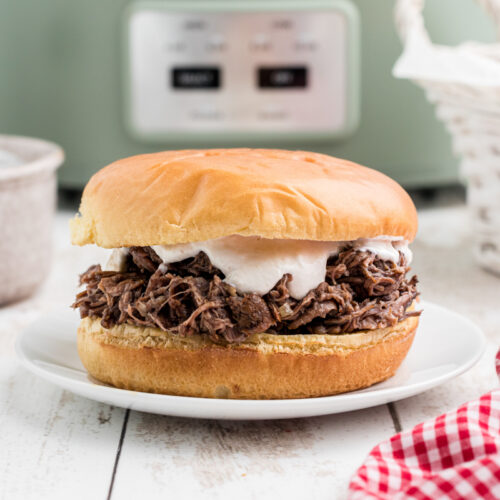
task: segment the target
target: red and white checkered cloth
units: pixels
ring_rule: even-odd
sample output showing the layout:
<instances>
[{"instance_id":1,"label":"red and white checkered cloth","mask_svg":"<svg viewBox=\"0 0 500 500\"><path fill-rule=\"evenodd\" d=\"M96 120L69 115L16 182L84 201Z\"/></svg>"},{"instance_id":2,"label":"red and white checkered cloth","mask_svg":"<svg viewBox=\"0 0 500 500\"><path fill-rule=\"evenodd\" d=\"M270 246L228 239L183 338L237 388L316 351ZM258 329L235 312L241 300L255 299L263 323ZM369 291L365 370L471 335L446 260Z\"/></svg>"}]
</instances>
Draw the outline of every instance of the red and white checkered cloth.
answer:
<instances>
[{"instance_id":1,"label":"red and white checkered cloth","mask_svg":"<svg viewBox=\"0 0 500 500\"><path fill-rule=\"evenodd\" d=\"M459 499L500 499L500 389L496 389L477 400L468 403L433 420L419 424L412 429L396 435L375 447L351 480L349 487L349 500L375 499L380 500L393 500L410 498L418 500ZM497 374L500 370L500 350L496 357Z\"/></svg>"}]
</instances>

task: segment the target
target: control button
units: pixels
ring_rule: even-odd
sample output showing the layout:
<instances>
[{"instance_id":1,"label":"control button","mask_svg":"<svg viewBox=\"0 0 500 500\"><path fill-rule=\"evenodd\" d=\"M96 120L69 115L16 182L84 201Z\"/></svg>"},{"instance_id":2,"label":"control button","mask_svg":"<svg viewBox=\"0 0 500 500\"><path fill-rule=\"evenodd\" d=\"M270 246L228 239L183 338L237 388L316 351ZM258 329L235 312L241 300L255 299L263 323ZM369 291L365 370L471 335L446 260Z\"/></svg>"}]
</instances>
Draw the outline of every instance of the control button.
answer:
<instances>
[{"instance_id":1,"label":"control button","mask_svg":"<svg viewBox=\"0 0 500 500\"><path fill-rule=\"evenodd\" d=\"M290 66L273 66L269 67L259 67L257 71L258 75L258 87L264 89L275 89L298 88L306 88L308 81L308 70L306 67Z\"/></svg>"},{"instance_id":2,"label":"control button","mask_svg":"<svg viewBox=\"0 0 500 500\"><path fill-rule=\"evenodd\" d=\"M317 48L317 44L315 40L311 35L307 34L301 34L297 39L295 44L295 48L298 50L311 51L315 50Z\"/></svg>"},{"instance_id":3,"label":"control button","mask_svg":"<svg viewBox=\"0 0 500 500\"><path fill-rule=\"evenodd\" d=\"M208 40L207 45L207 49L211 51L218 52L223 51L226 47L226 43L224 37L221 35L214 35Z\"/></svg>"},{"instance_id":4,"label":"control button","mask_svg":"<svg viewBox=\"0 0 500 500\"><path fill-rule=\"evenodd\" d=\"M250 46L252 49L257 50L265 51L270 49L271 47L271 43L270 39L268 35L261 33L257 33L251 41Z\"/></svg>"},{"instance_id":5,"label":"control button","mask_svg":"<svg viewBox=\"0 0 500 500\"><path fill-rule=\"evenodd\" d=\"M219 67L213 66L191 66L187 67L183 66L181 67L175 67L170 70L170 77L171 87L175 89L186 90L211 89L219 89L221 85L221 71Z\"/></svg>"},{"instance_id":6,"label":"control button","mask_svg":"<svg viewBox=\"0 0 500 500\"><path fill-rule=\"evenodd\" d=\"M258 114L258 118L262 120L269 121L280 121L288 119L288 114L286 110L272 106L270 106L259 110Z\"/></svg>"},{"instance_id":7,"label":"control button","mask_svg":"<svg viewBox=\"0 0 500 500\"><path fill-rule=\"evenodd\" d=\"M190 116L193 120L212 121L221 121L224 117L224 113L216 108L212 106L207 105L191 111Z\"/></svg>"}]
</instances>

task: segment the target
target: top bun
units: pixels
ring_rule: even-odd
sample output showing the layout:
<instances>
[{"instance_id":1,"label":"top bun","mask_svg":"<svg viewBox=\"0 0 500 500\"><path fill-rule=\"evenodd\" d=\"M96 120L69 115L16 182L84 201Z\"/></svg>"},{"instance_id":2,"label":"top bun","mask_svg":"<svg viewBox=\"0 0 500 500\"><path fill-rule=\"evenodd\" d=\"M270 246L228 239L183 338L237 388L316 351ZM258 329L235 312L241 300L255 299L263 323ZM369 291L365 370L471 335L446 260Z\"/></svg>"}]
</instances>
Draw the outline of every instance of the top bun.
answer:
<instances>
[{"instance_id":1,"label":"top bun","mask_svg":"<svg viewBox=\"0 0 500 500\"><path fill-rule=\"evenodd\" d=\"M410 197L397 183L380 172L343 160L321 154L298 151L252 149L215 149L171 151L136 156L116 161L95 174L84 189L79 215L71 221L71 240L76 245L95 244L107 248L174 244L208 240L229 235L258 236L275 239L296 239L342 241L386 235L413 241L417 228L417 214Z\"/></svg>"}]
</instances>

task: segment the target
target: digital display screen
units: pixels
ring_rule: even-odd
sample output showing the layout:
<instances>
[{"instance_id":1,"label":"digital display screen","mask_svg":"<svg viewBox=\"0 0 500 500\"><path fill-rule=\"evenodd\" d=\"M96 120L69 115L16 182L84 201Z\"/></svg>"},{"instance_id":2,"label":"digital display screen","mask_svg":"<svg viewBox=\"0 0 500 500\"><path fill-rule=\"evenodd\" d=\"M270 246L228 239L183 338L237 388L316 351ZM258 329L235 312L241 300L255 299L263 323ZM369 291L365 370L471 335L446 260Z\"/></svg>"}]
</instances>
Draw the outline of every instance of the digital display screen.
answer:
<instances>
[{"instance_id":1,"label":"digital display screen","mask_svg":"<svg viewBox=\"0 0 500 500\"><path fill-rule=\"evenodd\" d=\"M288 66L284 67L262 67L258 68L258 82L259 88L271 89L294 88L306 88L308 83L308 72L306 67L293 66Z\"/></svg>"},{"instance_id":2,"label":"digital display screen","mask_svg":"<svg viewBox=\"0 0 500 500\"><path fill-rule=\"evenodd\" d=\"M221 73L220 68L216 67L200 66L195 67L176 67L171 69L171 86L175 89L218 89L221 85Z\"/></svg>"}]
</instances>

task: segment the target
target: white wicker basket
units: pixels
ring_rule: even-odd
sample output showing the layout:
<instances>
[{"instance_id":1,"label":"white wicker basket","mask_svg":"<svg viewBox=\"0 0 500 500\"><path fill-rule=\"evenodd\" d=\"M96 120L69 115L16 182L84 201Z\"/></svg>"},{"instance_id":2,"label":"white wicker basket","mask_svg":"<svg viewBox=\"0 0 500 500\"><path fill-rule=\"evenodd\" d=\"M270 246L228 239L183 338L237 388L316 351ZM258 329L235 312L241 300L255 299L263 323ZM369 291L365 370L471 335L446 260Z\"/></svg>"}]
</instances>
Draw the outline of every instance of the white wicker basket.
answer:
<instances>
[{"instance_id":1,"label":"white wicker basket","mask_svg":"<svg viewBox=\"0 0 500 500\"><path fill-rule=\"evenodd\" d=\"M474 252L479 263L490 270L500 273L500 43L488 45L470 42L456 47L445 47L433 44L426 31L422 15L424 0L398 0L396 7L396 24L404 44L404 51L394 68L394 75L399 78L407 78L413 80L425 89L428 99L435 104L437 116L444 122L452 137L454 150L461 158L461 173L467 184L467 198L474 227ZM500 31L500 0L477 0L491 15Z\"/></svg>"}]
</instances>

